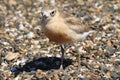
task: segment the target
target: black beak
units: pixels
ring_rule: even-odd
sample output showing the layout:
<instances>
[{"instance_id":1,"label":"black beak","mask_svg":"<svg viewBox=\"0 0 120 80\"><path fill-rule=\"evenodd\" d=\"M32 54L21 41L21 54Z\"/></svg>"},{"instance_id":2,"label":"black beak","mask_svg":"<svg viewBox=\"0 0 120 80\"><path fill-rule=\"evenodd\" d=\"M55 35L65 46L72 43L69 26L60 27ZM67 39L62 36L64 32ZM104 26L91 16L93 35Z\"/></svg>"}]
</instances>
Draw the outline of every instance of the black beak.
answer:
<instances>
[{"instance_id":1,"label":"black beak","mask_svg":"<svg viewBox=\"0 0 120 80\"><path fill-rule=\"evenodd\" d=\"M45 19L49 18L45 15L43 15L43 18Z\"/></svg>"},{"instance_id":2,"label":"black beak","mask_svg":"<svg viewBox=\"0 0 120 80\"><path fill-rule=\"evenodd\" d=\"M40 12L41 15L43 19L47 19L48 17L46 15L45 16L43 12Z\"/></svg>"}]
</instances>

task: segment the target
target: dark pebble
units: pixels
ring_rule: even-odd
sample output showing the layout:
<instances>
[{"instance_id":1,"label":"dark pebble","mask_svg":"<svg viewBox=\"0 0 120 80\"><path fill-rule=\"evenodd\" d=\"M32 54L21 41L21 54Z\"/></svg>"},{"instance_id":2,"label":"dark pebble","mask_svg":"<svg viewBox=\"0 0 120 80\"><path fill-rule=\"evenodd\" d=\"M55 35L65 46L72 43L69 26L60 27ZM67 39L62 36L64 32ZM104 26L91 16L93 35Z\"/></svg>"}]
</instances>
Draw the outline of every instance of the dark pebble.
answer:
<instances>
[{"instance_id":1,"label":"dark pebble","mask_svg":"<svg viewBox=\"0 0 120 80\"><path fill-rule=\"evenodd\" d=\"M89 79L85 77L86 78L82 78L79 80L89 80Z\"/></svg>"},{"instance_id":2,"label":"dark pebble","mask_svg":"<svg viewBox=\"0 0 120 80\"><path fill-rule=\"evenodd\" d=\"M111 72L111 76L114 80L117 79L120 75L117 74L117 72L113 71Z\"/></svg>"},{"instance_id":3,"label":"dark pebble","mask_svg":"<svg viewBox=\"0 0 120 80\"><path fill-rule=\"evenodd\" d=\"M114 65L116 68L120 67L120 61L116 61L115 60Z\"/></svg>"},{"instance_id":4,"label":"dark pebble","mask_svg":"<svg viewBox=\"0 0 120 80\"><path fill-rule=\"evenodd\" d=\"M108 69L105 65L103 65L99 67L99 69L105 72L109 70Z\"/></svg>"}]
</instances>

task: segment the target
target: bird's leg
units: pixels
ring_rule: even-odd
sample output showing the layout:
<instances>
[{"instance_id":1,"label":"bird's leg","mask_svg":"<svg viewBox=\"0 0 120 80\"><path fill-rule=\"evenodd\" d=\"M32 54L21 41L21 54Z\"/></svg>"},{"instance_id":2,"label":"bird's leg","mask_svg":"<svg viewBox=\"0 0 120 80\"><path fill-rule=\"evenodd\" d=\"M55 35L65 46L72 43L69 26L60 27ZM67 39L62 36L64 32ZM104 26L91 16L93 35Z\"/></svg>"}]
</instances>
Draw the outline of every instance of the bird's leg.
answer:
<instances>
[{"instance_id":1,"label":"bird's leg","mask_svg":"<svg viewBox=\"0 0 120 80\"><path fill-rule=\"evenodd\" d=\"M83 47L79 47L79 51L78 54L79 52L78 57L78 71L82 72L81 71L81 56L84 52L85 53L87 52L83 50Z\"/></svg>"},{"instance_id":2,"label":"bird's leg","mask_svg":"<svg viewBox=\"0 0 120 80\"><path fill-rule=\"evenodd\" d=\"M60 45L62 54L61 59L60 71L61 70L63 70L63 66L64 54L64 45Z\"/></svg>"},{"instance_id":3,"label":"bird's leg","mask_svg":"<svg viewBox=\"0 0 120 80\"><path fill-rule=\"evenodd\" d=\"M78 71L81 71L81 54L79 52L78 59Z\"/></svg>"}]
</instances>

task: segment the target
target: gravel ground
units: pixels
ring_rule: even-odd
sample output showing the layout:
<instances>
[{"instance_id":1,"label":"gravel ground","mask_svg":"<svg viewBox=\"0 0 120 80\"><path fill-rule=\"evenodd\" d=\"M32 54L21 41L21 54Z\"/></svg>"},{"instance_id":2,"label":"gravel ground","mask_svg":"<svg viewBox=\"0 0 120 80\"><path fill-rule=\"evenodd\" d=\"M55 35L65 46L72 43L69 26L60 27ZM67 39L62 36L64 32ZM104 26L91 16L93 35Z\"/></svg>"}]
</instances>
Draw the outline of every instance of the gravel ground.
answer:
<instances>
[{"instance_id":1,"label":"gravel ground","mask_svg":"<svg viewBox=\"0 0 120 80\"><path fill-rule=\"evenodd\" d=\"M55 0L19 0L0 0L0 80L120 80L120 0ZM95 28L98 32L95 34L91 35L83 42L73 43L75 44L69 45L67 44L65 49L66 53L65 55L63 67L64 67L64 71L60 71L59 69L60 63L60 58L61 54L59 45L55 43L51 42L49 42L49 40L41 31L40 16L39 12L42 7L44 4L49 5L55 5L61 9L66 13L69 15L74 16L80 17L82 21L87 23ZM78 56L80 53L81 65L79 71L78 69Z\"/></svg>"}]
</instances>

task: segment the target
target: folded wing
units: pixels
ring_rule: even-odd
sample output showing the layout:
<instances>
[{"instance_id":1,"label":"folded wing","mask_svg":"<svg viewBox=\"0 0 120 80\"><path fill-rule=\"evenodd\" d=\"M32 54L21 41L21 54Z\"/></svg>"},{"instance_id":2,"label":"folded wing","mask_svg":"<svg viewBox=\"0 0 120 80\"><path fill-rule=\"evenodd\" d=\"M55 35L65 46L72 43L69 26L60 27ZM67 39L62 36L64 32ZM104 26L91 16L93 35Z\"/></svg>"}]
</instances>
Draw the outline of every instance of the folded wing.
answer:
<instances>
[{"instance_id":1,"label":"folded wing","mask_svg":"<svg viewBox=\"0 0 120 80\"><path fill-rule=\"evenodd\" d=\"M69 28L76 32L77 33L79 33L88 32L90 29L89 25L85 24L83 24L79 18L73 17L69 17L65 18L65 21Z\"/></svg>"}]
</instances>

